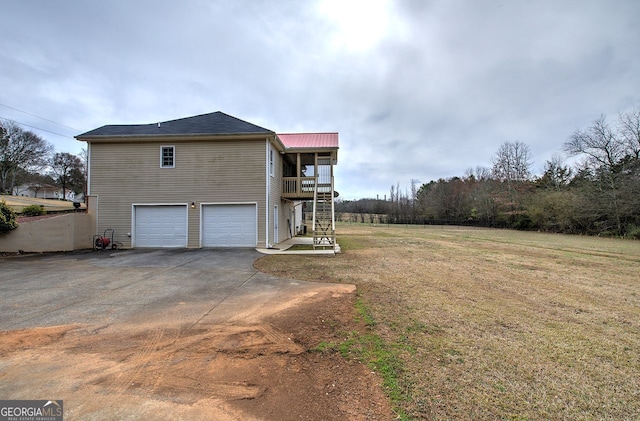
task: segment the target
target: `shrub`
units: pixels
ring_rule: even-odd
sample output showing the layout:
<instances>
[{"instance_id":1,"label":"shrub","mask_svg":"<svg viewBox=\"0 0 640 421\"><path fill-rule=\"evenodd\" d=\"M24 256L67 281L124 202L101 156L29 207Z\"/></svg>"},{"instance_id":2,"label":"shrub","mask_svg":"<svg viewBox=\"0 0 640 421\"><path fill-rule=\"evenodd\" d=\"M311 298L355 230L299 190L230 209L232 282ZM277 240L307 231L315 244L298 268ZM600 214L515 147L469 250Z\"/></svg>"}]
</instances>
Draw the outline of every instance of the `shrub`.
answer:
<instances>
[{"instance_id":1,"label":"shrub","mask_svg":"<svg viewBox=\"0 0 640 421\"><path fill-rule=\"evenodd\" d=\"M0 234L6 233L18 227L16 220L17 214L8 206L4 200L0 204Z\"/></svg>"},{"instance_id":2,"label":"shrub","mask_svg":"<svg viewBox=\"0 0 640 421\"><path fill-rule=\"evenodd\" d=\"M512 216L512 228L519 230L529 230L535 226L532 222L531 217L527 214L523 212Z\"/></svg>"},{"instance_id":3,"label":"shrub","mask_svg":"<svg viewBox=\"0 0 640 421\"><path fill-rule=\"evenodd\" d=\"M30 205L23 208L21 214L23 216L36 216L45 215L46 211L44 207L39 205Z\"/></svg>"},{"instance_id":4,"label":"shrub","mask_svg":"<svg viewBox=\"0 0 640 421\"><path fill-rule=\"evenodd\" d=\"M636 225L632 225L627 228L627 231L625 237L627 238L639 240L640 238L640 226Z\"/></svg>"}]
</instances>

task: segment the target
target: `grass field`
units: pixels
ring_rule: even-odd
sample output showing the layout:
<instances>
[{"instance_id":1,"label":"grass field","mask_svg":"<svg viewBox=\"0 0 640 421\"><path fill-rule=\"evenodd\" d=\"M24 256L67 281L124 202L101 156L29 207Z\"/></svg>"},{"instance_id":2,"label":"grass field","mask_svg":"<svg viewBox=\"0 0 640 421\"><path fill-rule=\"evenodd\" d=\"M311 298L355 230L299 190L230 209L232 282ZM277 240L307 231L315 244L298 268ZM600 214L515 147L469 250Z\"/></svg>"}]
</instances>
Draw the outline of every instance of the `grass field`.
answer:
<instances>
[{"instance_id":1,"label":"grass field","mask_svg":"<svg viewBox=\"0 0 640 421\"><path fill-rule=\"evenodd\" d=\"M0 202L5 201L15 212L20 213L25 206L34 205L44 206L47 212L54 211L74 210L73 202L49 199L31 198L18 196L0 195Z\"/></svg>"},{"instance_id":2,"label":"grass field","mask_svg":"<svg viewBox=\"0 0 640 421\"><path fill-rule=\"evenodd\" d=\"M340 224L337 237L344 253L333 258L275 255L262 258L255 264L259 269L294 279L351 283L358 285L360 313L369 318L370 332L345 332L345 344L320 344L325 353L342 349L344 354L362 358L362 338L381 338L384 357L368 357L385 377L385 384L402 418L427 419L640 419L640 242L634 241L499 230L447 227L380 227Z\"/></svg>"}]
</instances>

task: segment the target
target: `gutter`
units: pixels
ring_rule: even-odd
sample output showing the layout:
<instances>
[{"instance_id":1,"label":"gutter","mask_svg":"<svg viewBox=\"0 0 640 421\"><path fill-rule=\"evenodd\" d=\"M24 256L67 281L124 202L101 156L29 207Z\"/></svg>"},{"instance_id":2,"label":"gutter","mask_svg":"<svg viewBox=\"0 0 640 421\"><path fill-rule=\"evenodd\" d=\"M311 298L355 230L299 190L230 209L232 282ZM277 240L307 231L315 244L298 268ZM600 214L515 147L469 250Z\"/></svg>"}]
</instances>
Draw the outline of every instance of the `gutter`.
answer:
<instances>
[{"instance_id":1,"label":"gutter","mask_svg":"<svg viewBox=\"0 0 640 421\"><path fill-rule=\"evenodd\" d=\"M243 139L263 139L267 136L275 135L275 132L264 132L260 133L247 133L217 134L213 133L191 134L165 134L161 133L155 134L142 134L138 135L134 134L110 135L88 135L86 136L82 134L74 137L78 141L94 142L107 141L115 142L134 141L146 141L161 140L169 138L178 138L185 141L192 140L218 140L242 138Z\"/></svg>"}]
</instances>

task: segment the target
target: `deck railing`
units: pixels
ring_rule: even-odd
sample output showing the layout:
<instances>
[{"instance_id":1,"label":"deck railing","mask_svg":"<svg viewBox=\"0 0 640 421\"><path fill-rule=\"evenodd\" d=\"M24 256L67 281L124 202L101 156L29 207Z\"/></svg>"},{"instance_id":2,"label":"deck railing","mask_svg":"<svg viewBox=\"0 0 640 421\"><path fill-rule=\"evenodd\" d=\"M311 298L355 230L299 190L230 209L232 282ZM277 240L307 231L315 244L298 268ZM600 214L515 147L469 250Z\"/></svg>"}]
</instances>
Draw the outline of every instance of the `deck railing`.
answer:
<instances>
[{"instance_id":1,"label":"deck railing","mask_svg":"<svg viewBox=\"0 0 640 421\"><path fill-rule=\"evenodd\" d=\"M283 177L283 185L282 196L285 197L295 198L297 197L312 198L313 196L315 184L315 177Z\"/></svg>"}]
</instances>

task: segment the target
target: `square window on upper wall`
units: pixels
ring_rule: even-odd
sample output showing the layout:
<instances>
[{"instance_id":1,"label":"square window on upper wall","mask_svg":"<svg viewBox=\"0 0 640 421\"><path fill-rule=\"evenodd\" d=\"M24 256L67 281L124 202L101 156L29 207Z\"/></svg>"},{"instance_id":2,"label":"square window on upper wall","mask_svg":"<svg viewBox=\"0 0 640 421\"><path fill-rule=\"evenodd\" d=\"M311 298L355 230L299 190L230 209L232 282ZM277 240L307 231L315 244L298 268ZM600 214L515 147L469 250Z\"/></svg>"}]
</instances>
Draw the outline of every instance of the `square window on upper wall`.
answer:
<instances>
[{"instance_id":1,"label":"square window on upper wall","mask_svg":"<svg viewBox=\"0 0 640 421\"><path fill-rule=\"evenodd\" d=\"M160 151L160 168L175 168L175 146L161 146Z\"/></svg>"}]
</instances>

